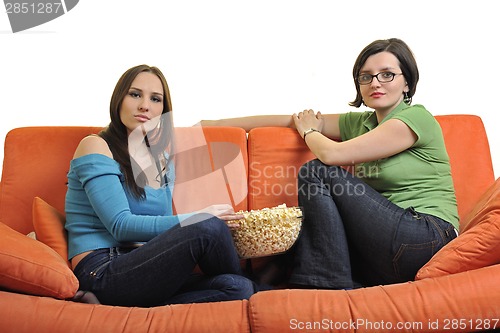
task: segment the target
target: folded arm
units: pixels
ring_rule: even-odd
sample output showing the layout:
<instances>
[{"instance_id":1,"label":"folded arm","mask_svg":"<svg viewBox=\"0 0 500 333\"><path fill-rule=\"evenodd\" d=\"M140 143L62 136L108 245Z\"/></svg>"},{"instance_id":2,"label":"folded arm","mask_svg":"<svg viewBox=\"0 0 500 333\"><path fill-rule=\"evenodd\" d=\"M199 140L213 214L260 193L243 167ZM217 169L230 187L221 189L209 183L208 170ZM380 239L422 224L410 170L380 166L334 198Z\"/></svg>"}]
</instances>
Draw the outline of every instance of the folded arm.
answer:
<instances>
[{"instance_id":1,"label":"folded arm","mask_svg":"<svg viewBox=\"0 0 500 333\"><path fill-rule=\"evenodd\" d=\"M397 119L391 119L372 130L358 137L342 142L336 142L317 132L313 132L307 135L305 141L309 148L319 160L328 165L352 165L363 162L373 161L391 156L401 152L413 146L417 139L417 135L402 121Z\"/></svg>"}]
</instances>

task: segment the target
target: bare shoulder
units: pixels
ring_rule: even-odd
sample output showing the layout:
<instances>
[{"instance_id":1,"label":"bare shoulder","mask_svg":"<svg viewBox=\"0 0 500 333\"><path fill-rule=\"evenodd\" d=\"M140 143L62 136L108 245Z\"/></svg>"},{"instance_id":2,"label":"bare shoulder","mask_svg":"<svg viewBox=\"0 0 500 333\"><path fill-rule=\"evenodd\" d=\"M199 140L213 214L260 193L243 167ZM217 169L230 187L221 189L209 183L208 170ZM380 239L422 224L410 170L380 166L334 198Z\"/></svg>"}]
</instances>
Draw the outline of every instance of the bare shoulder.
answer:
<instances>
[{"instance_id":1,"label":"bare shoulder","mask_svg":"<svg viewBox=\"0 0 500 333\"><path fill-rule=\"evenodd\" d=\"M82 139L79 144L74 154L73 158L77 158L83 156L91 154L101 154L111 158L113 158L112 154L109 148L107 143L104 139L99 136L95 135L91 135Z\"/></svg>"}]
</instances>

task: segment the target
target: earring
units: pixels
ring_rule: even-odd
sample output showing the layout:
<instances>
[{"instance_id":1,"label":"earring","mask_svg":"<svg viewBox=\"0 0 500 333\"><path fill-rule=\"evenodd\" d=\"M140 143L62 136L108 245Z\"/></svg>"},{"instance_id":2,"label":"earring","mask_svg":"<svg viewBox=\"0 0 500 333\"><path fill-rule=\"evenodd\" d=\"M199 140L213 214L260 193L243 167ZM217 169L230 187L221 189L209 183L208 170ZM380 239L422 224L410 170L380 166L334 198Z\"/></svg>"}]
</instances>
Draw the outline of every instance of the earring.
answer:
<instances>
[{"instance_id":1,"label":"earring","mask_svg":"<svg viewBox=\"0 0 500 333\"><path fill-rule=\"evenodd\" d=\"M403 100L405 104L410 105L412 101L412 99L413 98L409 97L408 92L404 92L404 98Z\"/></svg>"}]
</instances>

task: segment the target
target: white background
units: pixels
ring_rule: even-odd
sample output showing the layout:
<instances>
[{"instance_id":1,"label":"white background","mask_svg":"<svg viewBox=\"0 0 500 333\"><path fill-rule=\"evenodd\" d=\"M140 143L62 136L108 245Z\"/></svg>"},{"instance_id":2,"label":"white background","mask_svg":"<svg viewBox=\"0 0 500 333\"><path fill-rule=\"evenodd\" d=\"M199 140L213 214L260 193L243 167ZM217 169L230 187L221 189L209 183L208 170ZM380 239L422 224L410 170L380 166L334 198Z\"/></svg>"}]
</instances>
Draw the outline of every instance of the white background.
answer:
<instances>
[{"instance_id":1,"label":"white background","mask_svg":"<svg viewBox=\"0 0 500 333\"><path fill-rule=\"evenodd\" d=\"M109 100L115 84L121 74L130 67L142 63L158 66L165 74L171 90L176 126L192 126L200 120L260 114L291 114L307 108L336 113L353 110L347 105L356 95L350 72L356 57L363 47L375 39L397 37L407 41L415 54L422 75L413 102L424 104L432 114L475 114L482 117L489 137L496 177L500 176L500 132L495 126L494 118L500 110L498 62L499 12L496 0L383 1L271 0L211 0L207 1L171 0L80 0L76 7L61 17L27 31L13 34L5 10L0 10L0 115L0 157L3 161L3 144L6 133L14 127L42 125L80 125L105 126L109 121Z\"/></svg>"}]
</instances>

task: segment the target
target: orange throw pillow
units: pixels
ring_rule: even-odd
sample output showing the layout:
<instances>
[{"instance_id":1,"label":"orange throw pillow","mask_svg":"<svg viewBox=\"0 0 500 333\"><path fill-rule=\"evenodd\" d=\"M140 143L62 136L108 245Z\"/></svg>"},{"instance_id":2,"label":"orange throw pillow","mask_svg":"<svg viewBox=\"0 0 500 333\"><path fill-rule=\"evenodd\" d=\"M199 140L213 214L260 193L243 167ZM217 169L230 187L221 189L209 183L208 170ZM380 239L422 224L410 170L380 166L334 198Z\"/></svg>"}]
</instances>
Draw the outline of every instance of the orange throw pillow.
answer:
<instances>
[{"instance_id":1,"label":"orange throw pillow","mask_svg":"<svg viewBox=\"0 0 500 333\"><path fill-rule=\"evenodd\" d=\"M477 204L461 223L463 229L460 235L444 247L433 256L430 261L417 272L416 279L418 280L426 278L442 276L480 268L500 263L500 178L498 178L494 184L484 193Z\"/></svg>"},{"instance_id":2,"label":"orange throw pillow","mask_svg":"<svg viewBox=\"0 0 500 333\"><path fill-rule=\"evenodd\" d=\"M67 233L64 227L65 223L65 217L58 211L39 197L35 197L33 203L33 224L37 239L57 252L67 263L69 268L71 266L68 260L68 254Z\"/></svg>"},{"instance_id":3,"label":"orange throw pillow","mask_svg":"<svg viewBox=\"0 0 500 333\"><path fill-rule=\"evenodd\" d=\"M79 282L64 260L53 249L38 241L30 238L12 229L6 225L0 222L0 287L18 292L40 296L45 296L63 299L72 298L76 293L79 286Z\"/></svg>"}]
</instances>

